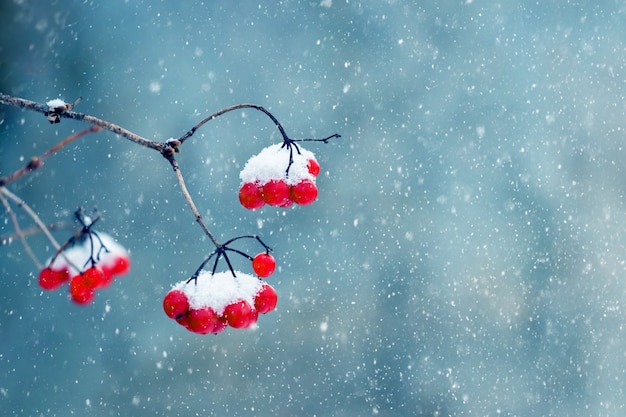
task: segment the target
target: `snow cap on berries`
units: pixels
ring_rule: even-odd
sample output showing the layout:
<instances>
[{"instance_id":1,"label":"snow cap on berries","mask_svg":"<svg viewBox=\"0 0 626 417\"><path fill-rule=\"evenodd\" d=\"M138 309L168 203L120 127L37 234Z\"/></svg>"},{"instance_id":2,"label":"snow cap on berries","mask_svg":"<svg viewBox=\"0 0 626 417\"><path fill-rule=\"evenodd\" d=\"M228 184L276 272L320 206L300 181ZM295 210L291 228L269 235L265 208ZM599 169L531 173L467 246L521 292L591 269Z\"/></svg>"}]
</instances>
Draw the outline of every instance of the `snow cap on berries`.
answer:
<instances>
[{"instance_id":1,"label":"snow cap on berries","mask_svg":"<svg viewBox=\"0 0 626 417\"><path fill-rule=\"evenodd\" d=\"M235 271L236 277L234 277L230 271L226 272L219 272L212 275L207 271L202 271L195 281L188 282L184 281L178 283L171 289L183 291L189 300L189 305L191 309L199 309L207 306L212 308L218 315L222 314L227 305L240 300L244 300L254 307L254 297L260 290L263 284L258 278L242 272Z\"/></svg>"},{"instance_id":2,"label":"snow cap on berries","mask_svg":"<svg viewBox=\"0 0 626 417\"><path fill-rule=\"evenodd\" d=\"M63 251L63 253L56 258L50 268L54 270L62 270L67 268L71 276L81 273L75 268L86 268L92 254L96 257L100 255L99 259L96 259L98 265L104 267L112 267L118 258L130 259L125 248L117 242L108 234L101 232L97 232L97 237L91 236L93 243L93 252L87 237L83 242L78 243ZM49 259L46 263L48 265Z\"/></svg>"},{"instance_id":3,"label":"snow cap on berries","mask_svg":"<svg viewBox=\"0 0 626 417\"><path fill-rule=\"evenodd\" d=\"M292 145L292 154L293 162L289 170L287 178L285 178L285 173L289 164L289 158L290 152L289 148L281 143L272 145L265 148L258 154L250 158L241 172L240 177L243 183L253 183L257 182L263 184L273 180L284 179L288 185L295 185L305 178L315 182L315 177L309 172L308 165L308 161L315 158L314 154L297 144L300 154L294 145Z\"/></svg>"}]
</instances>

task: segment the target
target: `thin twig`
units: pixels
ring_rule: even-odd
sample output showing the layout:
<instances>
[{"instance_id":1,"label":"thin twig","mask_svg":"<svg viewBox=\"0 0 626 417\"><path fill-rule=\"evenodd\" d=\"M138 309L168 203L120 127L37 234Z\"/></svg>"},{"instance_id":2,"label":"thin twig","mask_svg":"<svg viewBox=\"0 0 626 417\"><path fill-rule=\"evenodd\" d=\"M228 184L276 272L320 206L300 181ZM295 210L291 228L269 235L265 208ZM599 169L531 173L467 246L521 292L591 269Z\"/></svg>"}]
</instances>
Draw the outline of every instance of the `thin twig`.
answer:
<instances>
[{"instance_id":1,"label":"thin twig","mask_svg":"<svg viewBox=\"0 0 626 417\"><path fill-rule=\"evenodd\" d=\"M81 113L70 111L73 105L67 104L67 111L53 113L60 118L68 118L86 122L117 134L139 145L162 152L165 145L161 143L144 138L120 126L93 116ZM48 115L53 110L47 105L16 97L0 93L0 103L38 112Z\"/></svg>"},{"instance_id":2,"label":"thin twig","mask_svg":"<svg viewBox=\"0 0 626 417\"><path fill-rule=\"evenodd\" d=\"M56 240L52 235L47 227L41 220L33 210L21 199L14 194L9 191L6 187L0 187L0 192L13 201L22 209L26 212L42 231L57 251L60 247L59 243Z\"/></svg>"},{"instance_id":3,"label":"thin twig","mask_svg":"<svg viewBox=\"0 0 626 417\"><path fill-rule=\"evenodd\" d=\"M66 138L38 157L33 157L26 166L5 177L0 177L0 186L3 186L16 180L25 174L40 169L43 165L43 160L73 141L81 137L91 133L97 132L102 129L98 126L92 126L87 129L74 134Z\"/></svg>"},{"instance_id":4,"label":"thin twig","mask_svg":"<svg viewBox=\"0 0 626 417\"><path fill-rule=\"evenodd\" d=\"M48 112L51 108L47 105L43 104L20 98L0 93L0 103L11 105L17 107L42 113Z\"/></svg>"},{"instance_id":5,"label":"thin twig","mask_svg":"<svg viewBox=\"0 0 626 417\"><path fill-rule=\"evenodd\" d=\"M10 217L17 235L25 250L30 259L34 262L38 270L42 268L42 266L32 250L25 237L25 235L22 231L17 218L8 201L4 195L4 191L0 195L0 199ZM2 187L2 192L6 188Z\"/></svg>"},{"instance_id":6,"label":"thin twig","mask_svg":"<svg viewBox=\"0 0 626 417\"><path fill-rule=\"evenodd\" d=\"M202 120L188 131L177 140L182 143L190 137L202 126L208 122L228 112L240 109L246 108L250 108L258 110L264 113L272 120L279 130L282 136L284 141L288 141L289 139L283 127L277 119L267 110L263 107L259 105L247 103L243 103L230 106L222 109L208 116Z\"/></svg>"},{"instance_id":7,"label":"thin twig","mask_svg":"<svg viewBox=\"0 0 626 417\"><path fill-rule=\"evenodd\" d=\"M0 235L0 246L10 244L14 240L20 238L20 234L24 237L29 237L42 232L42 230L37 225L23 229L21 228L19 233L15 233ZM50 231L65 230L73 230L73 226L66 222L59 222L46 225ZM1 192L0 194L0 198L3 198Z\"/></svg>"},{"instance_id":8,"label":"thin twig","mask_svg":"<svg viewBox=\"0 0 626 417\"><path fill-rule=\"evenodd\" d=\"M165 145L161 143L144 138L120 126L102 119L86 114L69 111L60 116L86 122L117 134L139 145L162 152Z\"/></svg>"},{"instance_id":9,"label":"thin twig","mask_svg":"<svg viewBox=\"0 0 626 417\"><path fill-rule=\"evenodd\" d=\"M216 247L220 247L221 245L206 225L191 196L187 188L181 171L177 161L172 156L169 161L174 171L180 187L184 197L190 208L197 222L201 227L207 236L209 237Z\"/></svg>"}]
</instances>

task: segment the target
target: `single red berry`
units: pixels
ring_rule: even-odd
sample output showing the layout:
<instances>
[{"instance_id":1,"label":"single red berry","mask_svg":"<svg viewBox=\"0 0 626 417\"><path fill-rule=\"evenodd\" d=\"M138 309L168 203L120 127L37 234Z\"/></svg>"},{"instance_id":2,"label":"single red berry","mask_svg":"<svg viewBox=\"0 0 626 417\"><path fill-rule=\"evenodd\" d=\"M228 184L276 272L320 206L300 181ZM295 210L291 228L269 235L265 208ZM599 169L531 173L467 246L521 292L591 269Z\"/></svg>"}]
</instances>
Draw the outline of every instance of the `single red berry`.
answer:
<instances>
[{"instance_id":1,"label":"single red berry","mask_svg":"<svg viewBox=\"0 0 626 417\"><path fill-rule=\"evenodd\" d=\"M316 185L312 180L304 179L290 188L289 193L290 198L296 203L300 205L306 205L310 204L316 200L318 194L318 190Z\"/></svg>"},{"instance_id":2,"label":"single red berry","mask_svg":"<svg viewBox=\"0 0 626 417\"><path fill-rule=\"evenodd\" d=\"M223 315L229 325L234 328L246 328L255 323L253 309L248 302L244 300L240 300L226 306Z\"/></svg>"},{"instance_id":3,"label":"single red berry","mask_svg":"<svg viewBox=\"0 0 626 417\"><path fill-rule=\"evenodd\" d=\"M261 191L257 184L248 182L242 185L239 191L239 200L242 206L250 210L254 210L262 208L266 204L262 197Z\"/></svg>"},{"instance_id":4,"label":"single red berry","mask_svg":"<svg viewBox=\"0 0 626 417\"><path fill-rule=\"evenodd\" d=\"M252 326L258 321L259 313L254 307L251 307L251 312L249 318L249 322L247 327L251 327Z\"/></svg>"},{"instance_id":5,"label":"single red berry","mask_svg":"<svg viewBox=\"0 0 626 417\"><path fill-rule=\"evenodd\" d=\"M274 272L276 265L275 259L271 254L267 253L259 253L253 258L252 262L252 266L254 271L259 277L264 278L268 277Z\"/></svg>"},{"instance_id":6,"label":"single red berry","mask_svg":"<svg viewBox=\"0 0 626 417\"><path fill-rule=\"evenodd\" d=\"M114 276L112 269L106 266L102 267L103 274L103 278L98 288L105 288L107 287L113 282Z\"/></svg>"},{"instance_id":7,"label":"single red berry","mask_svg":"<svg viewBox=\"0 0 626 417\"><path fill-rule=\"evenodd\" d=\"M39 272L38 282L41 287L46 290L53 290L59 287L61 283L58 282L56 274L51 268L45 268Z\"/></svg>"},{"instance_id":8,"label":"single red berry","mask_svg":"<svg viewBox=\"0 0 626 417\"><path fill-rule=\"evenodd\" d=\"M268 284L264 283L260 290L256 295L254 301L255 307L258 312L262 314L268 313L274 310L277 304L277 300L278 298L275 289Z\"/></svg>"},{"instance_id":9,"label":"single red berry","mask_svg":"<svg viewBox=\"0 0 626 417\"><path fill-rule=\"evenodd\" d=\"M319 175L321 169L319 163L314 159L309 159L307 165L307 166L309 173L315 177Z\"/></svg>"},{"instance_id":10,"label":"single red berry","mask_svg":"<svg viewBox=\"0 0 626 417\"><path fill-rule=\"evenodd\" d=\"M227 328L228 324L226 318L222 315L218 315L217 317L217 321L214 322L214 327L212 332L213 334L217 334L221 332Z\"/></svg>"},{"instance_id":11,"label":"single red berry","mask_svg":"<svg viewBox=\"0 0 626 417\"><path fill-rule=\"evenodd\" d=\"M104 279L100 287L101 288L109 286L112 282L115 276L127 274L130 269L130 258L126 255L121 255L114 258L109 259L107 263L101 265L104 275Z\"/></svg>"},{"instance_id":12,"label":"single red berry","mask_svg":"<svg viewBox=\"0 0 626 417\"><path fill-rule=\"evenodd\" d=\"M84 275L76 275L71 279L70 286L70 294L73 301L78 304L84 305L90 303L93 299L95 294L93 289L85 284L84 279Z\"/></svg>"},{"instance_id":13,"label":"single red berry","mask_svg":"<svg viewBox=\"0 0 626 417\"><path fill-rule=\"evenodd\" d=\"M39 275L38 280L39 284L43 289L48 290L53 290L58 288L65 282L69 280L69 273L67 269L59 270L55 270L48 267L42 270Z\"/></svg>"},{"instance_id":14,"label":"single red berry","mask_svg":"<svg viewBox=\"0 0 626 417\"><path fill-rule=\"evenodd\" d=\"M183 291L179 290L170 290L164 298L163 303L163 307L165 312L167 316L173 319L177 320L183 317L188 313L189 309L189 303L188 299L186 295Z\"/></svg>"},{"instance_id":15,"label":"single red berry","mask_svg":"<svg viewBox=\"0 0 626 417\"><path fill-rule=\"evenodd\" d=\"M275 206L282 206L288 203L290 199L289 194L289 187L284 180L271 180L265 184L261 188L261 192L264 202L270 205Z\"/></svg>"},{"instance_id":16,"label":"single red berry","mask_svg":"<svg viewBox=\"0 0 626 417\"><path fill-rule=\"evenodd\" d=\"M187 316L188 330L189 330L195 333L202 334L214 333L214 329L216 328L216 324L219 320L218 316L212 308L207 306L202 308L189 310Z\"/></svg>"},{"instance_id":17,"label":"single red berry","mask_svg":"<svg viewBox=\"0 0 626 417\"><path fill-rule=\"evenodd\" d=\"M125 256L119 256L115 257L113 261L108 266L112 275L123 275L129 272L131 264L129 256L123 255Z\"/></svg>"},{"instance_id":18,"label":"single red berry","mask_svg":"<svg viewBox=\"0 0 626 417\"><path fill-rule=\"evenodd\" d=\"M83 272L83 283L88 287L92 289L97 289L102 287L106 282L105 275L103 271L100 267L95 266L89 268Z\"/></svg>"}]
</instances>

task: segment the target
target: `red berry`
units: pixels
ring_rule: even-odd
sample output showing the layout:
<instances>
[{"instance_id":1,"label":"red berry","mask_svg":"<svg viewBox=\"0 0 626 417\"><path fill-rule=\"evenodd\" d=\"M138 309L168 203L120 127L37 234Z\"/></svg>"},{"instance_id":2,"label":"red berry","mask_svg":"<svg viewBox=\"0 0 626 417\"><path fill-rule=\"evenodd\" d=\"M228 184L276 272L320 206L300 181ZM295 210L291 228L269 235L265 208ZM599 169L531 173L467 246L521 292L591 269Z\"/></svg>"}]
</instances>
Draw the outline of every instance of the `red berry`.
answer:
<instances>
[{"instance_id":1,"label":"red berry","mask_svg":"<svg viewBox=\"0 0 626 417\"><path fill-rule=\"evenodd\" d=\"M71 279L70 286L70 292L72 300L76 303L84 305L89 303L93 300L94 296L94 290L90 287L85 284L84 279L84 275L76 275Z\"/></svg>"},{"instance_id":2,"label":"red berry","mask_svg":"<svg viewBox=\"0 0 626 417\"><path fill-rule=\"evenodd\" d=\"M202 307L202 308L190 310L187 315L188 319L187 318L188 329L194 333L203 334L214 333L214 329L216 328L216 324L219 320L218 316L211 307Z\"/></svg>"},{"instance_id":3,"label":"red berry","mask_svg":"<svg viewBox=\"0 0 626 417\"><path fill-rule=\"evenodd\" d=\"M242 206L248 209L252 210L259 209L264 206L265 203L262 197L261 192L258 186L254 183L244 183L241 187L239 191L239 200Z\"/></svg>"},{"instance_id":4,"label":"red berry","mask_svg":"<svg viewBox=\"0 0 626 417\"><path fill-rule=\"evenodd\" d=\"M97 267L91 267L83 272L83 283L88 287L92 289L97 289L102 287L106 282L105 274L101 268Z\"/></svg>"},{"instance_id":5,"label":"red berry","mask_svg":"<svg viewBox=\"0 0 626 417\"><path fill-rule=\"evenodd\" d=\"M320 166L318 162L314 159L309 159L311 160L308 160L307 166L309 173L315 177L320 173Z\"/></svg>"},{"instance_id":6,"label":"red berry","mask_svg":"<svg viewBox=\"0 0 626 417\"><path fill-rule=\"evenodd\" d=\"M254 302L256 310L261 314L265 314L270 312L274 310L277 304L277 294L273 287L268 284L264 283L258 293L256 294Z\"/></svg>"},{"instance_id":7,"label":"red berry","mask_svg":"<svg viewBox=\"0 0 626 417\"><path fill-rule=\"evenodd\" d=\"M313 203L317 197L318 191L315 183L308 179L304 179L290 188L289 193L290 198L296 203L300 205L307 205Z\"/></svg>"},{"instance_id":8,"label":"red berry","mask_svg":"<svg viewBox=\"0 0 626 417\"><path fill-rule=\"evenodd\" d=\"M253 258L252 262L252 266L254 271L259 277L264 278L268 277L274 272L276 265L275 259L271 254L267 253L259 253Z\"/></svg>"},{"instance_id":9,"label":"red berry","mask_svg":"<svg viewBox=\"0 0 626 417\"><path fill-rule=\"evenodd\" d=\"M107 265L112 275L123 275L129 272L130 268L130 258L127 256L119 256L114 258L113 262Z\"/></svg>"},{"instance_id":10,"label":"red berry","mask_svg":"<svg viewBox=\"0 0 626 417\"><path fill-rule=\"evenodd\" d=\"M273 206L282 206L288 203L290 199L289 194L289 187L284 180L271 180L263 185L261 189L261 194L264 201L266 203Z\"/></svg>"},{"instance_id":11,"label":"red berry","mask_svg":"<svg viewBox=\"0 0 626 417\"><path fill-rule=\"evenodd\" d=\"M226 320L223 316L218 316L217 320L214 324L214 327L212 332L213 334L217 334L221 332L227 328L228 324Z\"/></svg>"},{"instance_id":12,"label":"red berry","mask_svg":"<svg viewBox=\"0 0 626 417\"><path fill-rule=\"evenodd\" d=\"M130 260L128 256L125 255L121 256L117 256L113 259L109 259L106 264L102 264L102 268L104 275L104 279L100 287L101 288L109 286L113 280L115 276L119 275L123 275L127 273L130 269Z\"/></svg>"},{"instance_id":13,"label":"red berry","mask_svg":"<svg viewBox=\"0 0 626 417\"><path fill-rule=\"evenodd\" d=\"M177 323L186 328L187 329L189 329L189 318L188 314L185 314L175 319Z\"/></svg>"},{"instance_id":14,"label":"red berry","mask_svg":"<svg viewBox=\"0 0 626 417\"><path fill-rule=\"evenodd\" d=\"M178 320L187 314L189 310L189 303L188 299L186 295L183 291L179 290L170 290L164 298L163 303L163 307L166 314L170 318Z\"/></svg>"},{"instance_id":15,"label":"red berry","mask_svg":"<svg viewBox=\"0 0 626 417\"><path fill-rule=\"evenodd\" d=\"M254 315L254 311L250 304L244 300L240 300L226 306L223 315L229 325L234 328L247 328L256 322Z\"/></svg>"},{"instance_id":16,"label":"red berry","mask_svg":"<svg viewBox=\"0 0 626 417\"><path fill-rule=\"evenodd\" d=\"M103 278L98 288L104 288L109 286L112 282L114 278L114 274L112 272L111 268L107 267L108 266L103 266L102 268L103 274Z\"/></svg>"},{"instance_id":17,"label":"red berry","mask_svg":"<svg viewBox=\"0 0 626 417\"><path fill-rule=\"evenodd\" d=\"M60 286L60 282L58 282L56 272L49 268L45 268L40 271L38 279L39 284L43 289L48 290L54 290Z\"/></svg>"},{"instance_id":18,"label":"red berry","mask_svg":"<svg viewBox=\"0 0 626 417\"><path fill-rule=\"evenodd\" d=\"M259 312L253 307L251 307L251 312L249 318L249 323L247 327L250 327L254 325L258 320Z\"/></svg>"},{"instance_id":19,"label":"red berry","mask_svg":"<svg viewBox=\"0 0 626 417\"><path fill-rule=\"evenodd\" d=\"M48 290L53 290L58 288L65 282L69 280L69 273L67 269L59 270L54 270L50 268L44 268L40 273L38 279L39 284L43 289Z\"/></svg>"}]
</instances>

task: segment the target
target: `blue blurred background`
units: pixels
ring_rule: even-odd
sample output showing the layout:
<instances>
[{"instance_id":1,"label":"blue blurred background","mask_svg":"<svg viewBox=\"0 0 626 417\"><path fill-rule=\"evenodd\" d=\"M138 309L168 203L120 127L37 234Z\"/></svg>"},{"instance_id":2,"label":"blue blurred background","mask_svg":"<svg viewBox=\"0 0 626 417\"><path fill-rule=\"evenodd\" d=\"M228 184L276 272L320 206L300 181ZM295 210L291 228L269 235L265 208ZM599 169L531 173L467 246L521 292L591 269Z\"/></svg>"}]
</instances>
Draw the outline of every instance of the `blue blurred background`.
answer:
<instances>
[{"instance_id":1,"label":"blue blurred background","mask_svg":"<svg viewBox=\"0 0 626 417\"><path fill-rule=\"evenodd\" d=\"M343 135L329 144L305 144L320 161L319 198L312 206L248 211L237 204L238 174L248 158L281 138L269 118L252 110L232 112L203 126L177 157L198 207L219 239L257 232L273 247L280 269L268 280L279 292L278 310L260 318L258 328L205 337L189 333L165 316L160 302L171 285L190 276L213 247L195 223L166 160L109 132L88 135L48 159L42 169L8 186L47 222L70 221L76 207L98 208L106 219L99 226L132 251L133 269L87 307L72 305L65 291L43 292L36 283L37 270L18 242L0 247L0 411L7 416L498 416L623 416L626 412L626 236L624 132L626 51L626 6L620 1L367 1L187 2L173 1L41 2L12 0L0 5L0 91L36 101L84 98L76 110L109 120L159 142L182 134L208 114L231 104L250 102L268 107L293 138ZM86 124L70 120L51 126L41 114L0 106L0 175L7 175ZM42 235L28 239L42 262L54 252ZM14 233L8 214L2 213L0 235ZM33 224L15 205L22 228ZM54 233L63 241L72 231Z\"/></svg>"}]
</instances>

